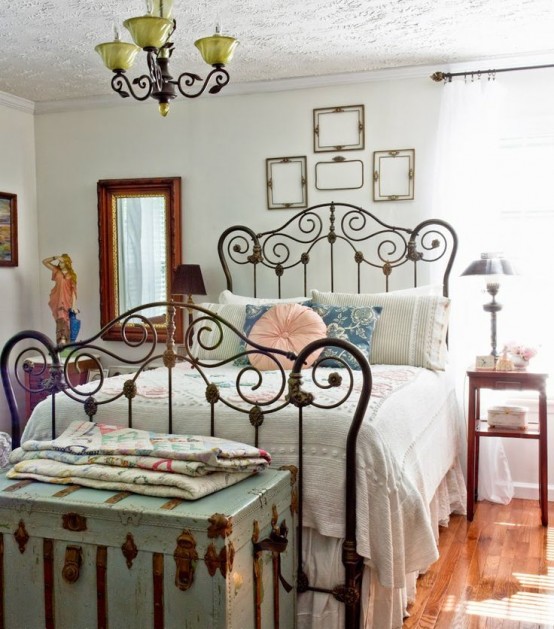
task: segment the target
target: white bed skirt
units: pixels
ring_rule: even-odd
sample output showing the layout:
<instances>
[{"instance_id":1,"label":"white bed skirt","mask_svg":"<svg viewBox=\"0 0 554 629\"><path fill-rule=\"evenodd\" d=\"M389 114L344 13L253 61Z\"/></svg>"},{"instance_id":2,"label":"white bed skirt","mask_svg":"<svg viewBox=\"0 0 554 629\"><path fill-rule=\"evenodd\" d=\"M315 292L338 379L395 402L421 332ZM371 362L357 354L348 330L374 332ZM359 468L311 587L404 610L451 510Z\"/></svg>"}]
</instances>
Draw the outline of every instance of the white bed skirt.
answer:
<instances>
[{"instance_id":1,"label":"white bed skirt","mask_svg":"<svg viewBox=\"0 0 554 629\"><path fill-rule=\"evenodd\" d=\"M417 579L420 573L413 572L406 575L404 588L386 588L381 585L370 565L366 565L364 571L362 601L362 617L360 626L364 629L401 629L406 613L407 604L415 600ZM321 536L312 529L304 529L303 556L309 558L305 568L313 583L320 587L331 588L343 581L341 540ZM466 487L460 463L458 460L439 486L429 506L429 514L438 543L439 527L448 525L450 513L466 514ZM322 593L305 592L298 597L298 629L344 629L344 607L333 596Z\"/></svg>"}]
</instances>

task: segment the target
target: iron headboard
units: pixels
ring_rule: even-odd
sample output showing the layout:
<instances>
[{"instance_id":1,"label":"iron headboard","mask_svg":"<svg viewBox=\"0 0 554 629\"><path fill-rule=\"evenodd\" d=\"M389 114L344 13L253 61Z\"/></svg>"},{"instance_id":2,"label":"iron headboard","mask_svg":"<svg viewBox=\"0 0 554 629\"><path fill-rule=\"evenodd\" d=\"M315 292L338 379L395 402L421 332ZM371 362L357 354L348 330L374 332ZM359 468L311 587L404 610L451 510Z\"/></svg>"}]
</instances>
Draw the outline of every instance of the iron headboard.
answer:
<instances>
[{"instance_id":1,"label":"iron headboard","mask_svg":"<svg viewBox=\"0 0 554 629\"><path fill-rule=\"evenodd\" d=\"M451 225L441 219L428 219L411 228L389 225L367 210L351 204L331 202L313 206L295 214L279 228L259 233L246 226L236 225L225 230L218 241L218 253L226 279L227 289L233 290L233 278L238 266L250 265L252 270L251 296L257 297L262 282L276 282L276 290L272 290L272 296L285 297L285 276L298 266L302 270L304 295L309 295L312 268L325 273L325 285L330 291L346 290L338 285L347 276L351 281L355 273L356 292L368 289L390 291L393 287L391 279L402 271L404 284L401 288L421 285L420 268L432 263L434 269L441 268L434 273L435 283L442 283L444 296L448 295L449 277L457 250L457 236ZM411 264L413 269L405 274Z\"/></svg>"}]
</instances>

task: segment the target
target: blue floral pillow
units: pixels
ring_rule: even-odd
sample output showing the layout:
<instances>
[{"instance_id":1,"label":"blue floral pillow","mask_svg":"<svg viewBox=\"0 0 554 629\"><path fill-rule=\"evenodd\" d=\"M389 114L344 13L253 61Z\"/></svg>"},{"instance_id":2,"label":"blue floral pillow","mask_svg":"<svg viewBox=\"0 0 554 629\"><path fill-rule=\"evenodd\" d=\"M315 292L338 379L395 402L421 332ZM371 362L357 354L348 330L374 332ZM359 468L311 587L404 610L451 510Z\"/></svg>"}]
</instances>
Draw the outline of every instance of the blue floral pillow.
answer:
<instances>
[{"instance_id":1,"label":"blue floral pillow","mask_svg":"<svg viewBox=\"0 0 554 629\"><path fill-rule=\"evenodd\" d=\"M371 354L372 337L375 325L382 311L382 307L367 307L363 306L355 307L327 305L308 302L307 305L320 315L327 326L327 337L342 339L349 341L364 353L369 361ZM321 353L320 358L337 357L343 359L352 369L359 369L359 365L348 351L337 348L327 348ZM324 366L342 366L340 362L329 360L324 362Z\"/></svg>"},{"instance_id":2,"label":"blue floral pillow","mask_svg":"<svg viewBox=\"0 0 554 629\"><path fill-rule=\"evenodd\" d=\"M360 306L353 307L318 304L309 301L302 304L311 308L320 315L327 326L327 335L331 338L338 338L347 340L356 346L370 359L372 336L376 322L381 314L382 308L377 306L372 307ZM243 333L248 337L254 325L273 305L250 305L246 306L246 315ZM339 348L326 348L319 357L326 358L338 357L342 359L353 369L360 369L357 361L346 351ZM248 356L241 356L235 360L235 366L249 365ZM338 361L326 360L324 366L330 367L343 366ZM240 352L248 349L245 342L240 341Z\"/></svg>"}]
</instances>

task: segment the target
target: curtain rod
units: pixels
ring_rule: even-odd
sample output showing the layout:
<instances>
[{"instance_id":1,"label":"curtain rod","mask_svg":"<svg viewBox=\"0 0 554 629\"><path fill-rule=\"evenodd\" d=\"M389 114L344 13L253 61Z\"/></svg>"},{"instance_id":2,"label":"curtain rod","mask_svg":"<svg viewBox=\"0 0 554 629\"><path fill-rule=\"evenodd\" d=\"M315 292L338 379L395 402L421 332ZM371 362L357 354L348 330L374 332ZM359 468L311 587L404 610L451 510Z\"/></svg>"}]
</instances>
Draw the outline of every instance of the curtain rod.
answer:
<instances>
[{"instance_id":1,"label":"curtain rod","mask_svg":"<svg viewBox=\"0 0 554 629\"><path fill-rule=\"evenodd\" d=\"M436 82L451 82L453 77L462 76L465 78L469 76L476 76L479 78L483 75L488 75L489 79L494 77L497 73L506 72L553 68L554 64L546 64L544 65L540 65L494 69L483 71L483 70L448 73L438 71L432 74L430 78Z\"/></svg>"}]
</instances>

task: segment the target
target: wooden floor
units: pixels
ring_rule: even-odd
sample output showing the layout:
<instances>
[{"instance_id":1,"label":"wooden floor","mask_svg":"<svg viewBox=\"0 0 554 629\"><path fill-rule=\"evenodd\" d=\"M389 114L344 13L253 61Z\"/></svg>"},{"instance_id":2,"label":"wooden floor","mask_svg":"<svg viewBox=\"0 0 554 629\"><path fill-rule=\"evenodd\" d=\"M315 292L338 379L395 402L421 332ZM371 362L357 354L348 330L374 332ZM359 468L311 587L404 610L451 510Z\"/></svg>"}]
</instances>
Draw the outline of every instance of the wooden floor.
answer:
<instances>
[{"instance_id":1,"label":"wooden floor","mask_svg":"<svg viewBox=\"0 0 554 629\"><path fill-rule=\"evenodd\" d=\"M455 628L518 629L554 628L554 502L550 502L548 527L541 527L538 502L526 500L514 500L507 506L479 501L473 522L467 522L466 517L454 516L448 528L441 529L440 542L440 559L418 581L417 597L404 624L404 629Z\"/></svg>"}]
</instances>

